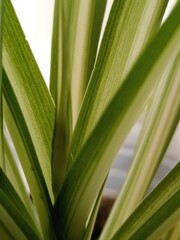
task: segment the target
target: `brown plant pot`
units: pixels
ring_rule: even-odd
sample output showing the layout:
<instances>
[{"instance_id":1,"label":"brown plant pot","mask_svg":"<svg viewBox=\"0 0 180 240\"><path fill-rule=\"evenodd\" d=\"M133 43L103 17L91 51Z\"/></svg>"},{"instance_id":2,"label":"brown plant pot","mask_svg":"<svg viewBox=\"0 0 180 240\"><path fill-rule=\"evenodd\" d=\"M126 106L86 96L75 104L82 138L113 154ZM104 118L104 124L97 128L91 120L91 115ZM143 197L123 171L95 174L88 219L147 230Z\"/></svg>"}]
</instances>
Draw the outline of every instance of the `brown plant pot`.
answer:
<instances>
[{"instance_id":1,"label":"brown plant pot","mask_svg":"<svg viewBox=\"0 0 180 240\"><path fill-rule=\"evenodd\" d=\"M114 198L107 197L103 197L101 202L97 217L91 240L96 240L98 239L103 228L107 219L112 208L113 204L115 200Z\"/></svg>"}]
</instances>

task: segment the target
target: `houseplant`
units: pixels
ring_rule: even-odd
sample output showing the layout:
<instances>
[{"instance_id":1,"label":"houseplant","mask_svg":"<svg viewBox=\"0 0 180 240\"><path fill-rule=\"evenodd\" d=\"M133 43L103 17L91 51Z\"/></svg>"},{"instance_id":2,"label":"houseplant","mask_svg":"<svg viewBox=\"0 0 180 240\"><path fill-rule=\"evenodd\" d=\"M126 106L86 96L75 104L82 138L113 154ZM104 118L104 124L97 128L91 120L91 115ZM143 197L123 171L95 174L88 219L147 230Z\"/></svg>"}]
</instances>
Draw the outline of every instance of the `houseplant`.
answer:
<instances>
[{"instance_id":1,"label":"houseplant","mask_svg":"<svg viewBox=\"0 0 180 240\"><path fill-rule=\"evenodd\" d=\"M2 239L90 239L103 192L103 187L114 158L117 152L134 123L143 110L147 109L144 124L130 171L122 191L119 195L102 233L100 239L157 239L167 233L163 238L170 238L176 236L179 210L178 206L180 177L179 176L179 163L174 168L149 196L143 200L145 193L162 158L179 120L179 46L179 18L180 4L179 0L171 14L161 27L161 21L168 1L154 1L142 0L114 1L100 46L98 47L106 1L55 1L51 64L50 92L47 88L17 19L10 0L0 1L1 14L1 62L1 134L0 206L0 235ZM30 195L26 190L20 169L17 163L21 165L30 189ZM12 150L9 139L13 142L17 155ZM3 135L3 121L5 134Z\"/></svg>"}]
</instances>

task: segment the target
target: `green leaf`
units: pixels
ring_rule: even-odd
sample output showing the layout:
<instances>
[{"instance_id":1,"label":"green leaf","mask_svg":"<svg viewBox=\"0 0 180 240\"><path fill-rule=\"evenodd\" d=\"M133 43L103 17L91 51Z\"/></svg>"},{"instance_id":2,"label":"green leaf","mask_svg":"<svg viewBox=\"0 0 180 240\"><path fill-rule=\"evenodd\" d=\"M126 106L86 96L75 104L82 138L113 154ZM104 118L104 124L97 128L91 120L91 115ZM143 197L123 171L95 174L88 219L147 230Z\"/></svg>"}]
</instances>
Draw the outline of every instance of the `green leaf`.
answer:
<instances>
[{"instance_id":1,"label":"green leaf","mask_svg":"<svg viewBox=\"0 0 180 240\"><path fill-rule=\"evenodd\" d=\"M171 229L170 228L170 232L169 230L163 237L162 240L179 240L180 232L180 221L178 221L176 225Z\"/></svg>"},{"instance_id":2,"label":"green leaf","mask_svg":"<svg viewBox=\"0 0 180 240\"><path fill-rule=\"evenodd\" d=\"M52 165L52 184L54 196L56 197L59 191L64 180L66 169L67 151L69 143L71 136L71 116L70 83L70 64L69 60L70 56L70 48L68 43L72 37L66 35L69 34L65 32L69 29L67 24L69 15L67 16L66 10L64 10L67 1L63 1L55 0L54 17L53 34L52 41L51 64L50 89L56 106L55 119L55 126L53 140ZM74 2L78 2L73 0L72 5L74 5L73 1Z\"/></svg>"},{"instance_id":3,"label":"green leaf","mask_svg":"<svg viewBox=\"0 0 180 240\"><path fill-rule=\"evenodd\" d=\"M13 8L9 0L7 0L4 7L3 42L3 65L4 69L3 74L3 91L6 101L5 100L4 118L6 122L14 144L18 153L25 175L28 180L31 191L44 236L46 238L55 239L55 229L58 228L54 216L54 212L52 206L53 199L51 181L51 156L54 121L54 105L51 97L26 40L18 21Z\"/></svg>"},{"instance_id":4,"label":"green leaf","mask_svg":"<svg viewBox=\"0 0 180 240\"><path fill-rule=\"evenodd\" d=\"M99 42L100 32L104 15L106 3L107 0L100 1L92 0L81 0L79 7L77 23L76 30L73 53L71 80L72 107L72 115L73 129L77 120L80 108L85 91L91 75L95 60L97 52L98 42Z\"/></svg>"},{"instance_id":5,"label":"green leaf","mask_svg":"<svg viewBox=\"0 0 180 240\"><path fill-rule=\"evenodd\" d=\"M84 98L76 128L73 137L71 147L71 153L70 157L72 162L76 158L85 141L91 132L119 86L120 86L142 50L159 26L167 3L167 1L150 1L146 0L142 1L134 0L122 1L114 1L104 35L94 70L91 79L90 83Z\"/></svg>"},{"instance_id":6,"label":"green leaf","mask_svg":"<svg viewBox=\"0 0 180 240\"><path fill-rule=\"evenodd\" d=\"M6 0L4 6L4 13L3 36L3 67L7 76L7 80L11 87L17 100L18 105L21 110L34 145L37 156L50 194L52 199L51 178L51 148L53 135L54 121L54 105L45 83L33 56L26 39L23 33L13 8L11 4L10 0ZM8 95L8 88L7 93Z\"/></svg>"},{"instance_id":7,"label":"green leaf","mask_svg":"<svg viewBox=\"0 0 180 240\"><path fill-rule=\"evenodd\" d=\"M5 131L4 144L5 151L6 169L6 174L8 178L12 184L18 194L26 207L29 213L36 222L37 222L37 217L35 213L34 205L33 205L29 194L25 185L24 179L22 177L22 173L20 170L20 166L16 164L19 164L17 157L14 152L15 150L11 147L9 142L10 140L10 136L7 136L7 131Z\"/></svg>"},{"instance_id":8,"label":"green leaf","mask_svg":"<svg viewBox=\"0 0 180 240\"><path fill-rule=\"evenodd\" d=\"M38 160L31 137L21 110L19 106L15 95L8 80L7 76L3 70L3 90L5 98L4 99L4 118L7 125L8 129L11 134L11 138L13 142L17 152L24 172L27 179L36 209L41 226L44 235L52 238L54 237L54 216L52 205L48 191L41 170Z\"/></svg>"},{"instance_id":9,"label":"green leaf","mask_svg":"<svg viewBox=\"0 0 180 240\"><path fill-rule=\"evenodd\" d=\"M180 211L179 207L180 197L180 177L179 173L180 169L180 162L174 168L162 181L137 208L133 213L118 231L112 239L112 240L125 239L158 239L166 232L172 228L179 218Z\"/></svg>"},{"instance_id":10,"label":"green leaf","mask_svg":"<svg viewBox=\"0 0 180 240\"><path fill-rule=\"evenodd\" d=\"M168 19L146 48L118 90L90 135L76 159L64 183L56 203L56 208L61 226L67 239L80 239L84 231L87 218L104 180L107 175L113 160L120 146L123 142L130 129L143 109L159 79L164 73L164 71L171 61L175 59L178 51L179 35L179 18L180 2ZM74 227L76 230L74 233Z\"/></svg>"},{"instance_id":11,"label":"green leaf","mask_svg":"<svg viewBox=\"0 0 180 240\"><path fill-rule=\"evenodd\" d=\"M6 225L2 223L0 219L0 235L2 239L15 240L13 236L10 232L7 226L4 226Z\"/></svg>"},{"instance_id":12,"label":"green leaf","mask_svg":"<svg viewBox=\"0 0 180 240\"><path fill-rule=\"evenodd\" d=\"M18 240L27 240L26 236L24 234L9 215L8 214L2 206L0 206L0 224L2 227L2 232L3 230L2 234L4 234L9 235L9 236L8 240L12 238L10 237L13 236L13 239ZM0 235L2 238L3 239L7 239L2 237L4 236L2 235ZM10 228L8 227L11 226Z\"/></svg>"},{"instance_id":13,"label":"green leaf","mask_svg":"<svg viewBox=\"0 0 180 240\"><path fill-rule=\"evenodd\" d=\"M89 218L86 225L87 225L84 235L82 239L85 240L90 240L92 237L92 235L94 228L97 217L98 212L100 204L101 204L102 196L104 188L106 181L107 180L105 180L100 190L97 198L93 207L92 208L92 212L90 212Z\"/></svg>"},{"instance_id":14,"label":"green leaf","mask_svg":"<svg viewBox=\"0 0 180 240\"><path fill-rule=\"evenodd\" d=\"M136 148L135 154L133 158L131 167L122 189L113 207L100 239L104 239L113 235L130 214L136 207L142 199L147 190L168 146L179 121L180 95L179 97L180 88L179 81L180 71L179 67L180 63L180 57L179 53L174 62L170 63L170 64L155 90L151 98L152 98L148 107L148 111L143 129L142 130L140 138Z\"/></svg>"},{"instance_id":15,"label":"green leaf","mask_svg":"<svg viewBox=\"0 0 180 240\"><path fill-rule=\"evenodd\" d=\"M56 119L53 146L52 171L53 179L53 188L55 196L56 196L63 183L66 172L66 168L68 156L69 145L71 138L71 122L73 129L75 124L83 96L95 61L96 54L102 21L106 4L106 0L101 1L91 0L65 1L59 1L55 1L54 18L51 61L51 72L50 87L56 106Z\"/></svg>"},{"instance_id":16,"label":"green leaf","mask_svg":"<svg viewBox=\"0 0 180 240\"><path fill-rule=\"evenodd\" d=\"M3 29L3 10L4 0L0 1L0 165L5 171L5 161L4 154L3 137L3 112L2 95L2 51Z\"/></svg>"},{"instance_id":17,"label":"green leaf","mask_svg":"<svg viewBox=\"0 0 180 240\"><path fill-rule=\"evenodd\" d=\"M13 187L6 176L3 172L1 168L0 169L0 203L2 206L16 223L24 234L30 239L40 239L40 235L35 225L26 208L14 189Z\"/></svg>"}]
</instances>

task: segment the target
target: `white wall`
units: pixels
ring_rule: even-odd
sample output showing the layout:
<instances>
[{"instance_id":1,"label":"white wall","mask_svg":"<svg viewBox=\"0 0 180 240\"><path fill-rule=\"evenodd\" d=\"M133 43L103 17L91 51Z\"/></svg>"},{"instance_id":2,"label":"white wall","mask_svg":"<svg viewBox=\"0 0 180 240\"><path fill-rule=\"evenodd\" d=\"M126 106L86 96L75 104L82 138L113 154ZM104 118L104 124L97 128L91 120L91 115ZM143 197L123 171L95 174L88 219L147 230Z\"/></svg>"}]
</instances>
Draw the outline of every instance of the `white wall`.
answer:
<instances>
[{"instance_id":1,"label":"white wall","mask_svg":"<svg viewBox=\"0 0 180 240\"><path fill-rule=\"evenodd\" d=\"M36 58L42 72L47 83L48 83L49 79L50 58L51 38L52 27L53 15L53 10L54 0L11 0L13 4L22 26L24 30L26 36L28 40ZM170 0L166 14L167 17L174 4L178 0ZM113 1L113 0L108 0L108 5L107 14Z\"/></svg>"}]
</instances>

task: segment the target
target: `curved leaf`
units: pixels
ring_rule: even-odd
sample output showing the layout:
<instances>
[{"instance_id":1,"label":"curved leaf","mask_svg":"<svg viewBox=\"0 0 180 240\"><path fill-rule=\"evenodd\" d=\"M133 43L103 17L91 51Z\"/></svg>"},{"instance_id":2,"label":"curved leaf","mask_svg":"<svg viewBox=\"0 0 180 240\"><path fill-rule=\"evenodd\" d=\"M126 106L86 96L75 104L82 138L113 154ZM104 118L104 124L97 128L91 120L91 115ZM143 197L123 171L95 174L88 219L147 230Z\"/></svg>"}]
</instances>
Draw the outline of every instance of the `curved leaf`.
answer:
<instances>
[{"instance_id":1,"label":"curved leaf","mask_svg":"<svg viewBox=\"0 0 180 240\"><path fill-rule=\"evenodd\" d=\"M17 157L18 156L15 156L14 150L11 145L12 143L10 145L10 138L9 134L7 137L7 130L5 127L4 142L5 155L6 165L6 175L20 197L31 215L33 219L33 220L37 222L37 217L35 211L34 205L31 200L23 178L22 173L20 170L19 163Z\"/></svg>"},{"instance_id":2,"label":"curved leaf","mask_svg":"<svg viewBox=\"0 0 180 240\"><path fill-rule=\"evenodd\" d=\"M52 238L54 237L54 228L53 224L54 220L54 216L53 209L48 190L44 179L42 173L34 146L22 112L20 108L15 95L8 80L7 76L3 70L3 90L5 98L4 99L4 118L6 123L17 152L26 177L29 185L38 216L44 236L48 236Z\"/></svg>"},{"instance_id":3,"label":"curved leaf","mask_svg":"<svg viewBox=\"0 0 180 240\"><path fill-rule=\"evenodd\" d=\"M6 210L13 220L14 220L21 230L29 239L40 240L40 235L32 219L23 203L19 197L11 184L4 173L3 172L1 168L0 169L0 203L5 210Z\"/></svg>"},{"instance_id":4,"label":"curved leaf","mask_svg":"<svg viewBox=\"0 0 180 240\"><path fill-rule=\"evenodd\" d=\"M4 170L5 168L5 159L4 154L3 137L3 112L2 95L2 48L3 32L3 10L4 0L0 1L0 165Z\"/></svg>"},{"instance_id":5,"label":"curved leaf","mask_svg":"<svg viewBox=\"0 0 180 240\"><path fill-rule=\"evenodd\" d=\"M138 207L123 225L118 231L112 239L113 240L128 239L132 239L136 240L141 239L159 239L166 232L172 228L179 218L180 211L179 207L180 195L180 177L179 173L180 169L180 162L174 168L151 193L147 197Z\"/></svg>"},{"instance_id":6,"label":"curved leaf","mask_svg":"<svg viewBox=\"0 0 180 240\"><path fill-rule=\"evenodd\" d=\"M159 26L167 3L167 1L147 1L149 0L141 1L137 0L133 1L130 0L126 1L118 1L113 1L113 4L103 38L93 73L86 93L83 102L73 137L69 156L72 162L76 158L78 153L81 149L87 138L89 136L100 117L103 113L118 88L122 83L142 50Z\"/></svg>"},{"instance_id":7,"label":"curved leaf","mask_svg":"<svg viewBox=\"0 0 180 240\"><path fill-rule=\"evenodd\" d=\"M3 65L4 69L3 74L3 92L6 100L5 103L6 108L4 117L7 124L10 123L8 127L11 127L11 134L15 136L13 142L18 146L17 151L21 157L20 159L23 166L24 163L24 171L26 176L30 176L29 180L31 189L34 201L37 208L42 230L45 237L53 239L55 234L54 232L56 227L52 205L53 199L51 181L51 158L52 142L54 123L54 105L51 97L26 40L16 16L10 1L6 0L4 5L3 44Z\"/></svg>"},{"instance_id":8,"label":"curved leaf","mask_svg":"<svg viewBox=\"0 0 180 240\"><path fill-rule=\"evenodd\" d=\"M100 239L104 239L113 235L117 229L126 219L142 199L147 190L167 148L179 121L180 95L179 97L180 87L179 81L180 71L179 67L180 61L180 55L178 55L173 63L168 66L164 75L160 81L151 98L153 98L150 102L146 119L134 156L132 160L132 164L122 189L114 205Z\"/></svg>"},{"instance_id":9,"label":"curved leaf","mask_svg":"<svg viewBox=\"0 0 180 240\"><path fill-rule=\"evenodd\" d=\"M179 17L180 3L179 3L168 19L147 47L138 60L111 101L78 155L64 183L56 203L56 207L60 223L66 237L66 239L80 239L83 233L89 212L92 207L104 180L107 175L113 160L119 148L133 124L143 109L150 95L152 90L156 85L159 78L164 74L164 70L176 56L179 49L178 45L180 32L179 31ZM76 227L76 233L72 230Z\"/></svg>"},{"instance_id":10,"label":"curved leaf","mask_svg":"<svg viewBox=\"0 0 180 240\"><path fill-rule=\"evenodd\" d=\"M0 222L0 235L2 239L15 240L16 240L10 232L8 228L7 229L7 225L6 227L5 224L1 222L1 219Z\"/></svg>"},{"instance_id":11,"label":"curved leaf","mask_svg":"<svg viewBox=\"0 0 180 240\"><path fill-rule=\"evenodd\" d=\"M23 33L13 8L9 0L6 0L4 6L3 42L3 67L7 76L6 80L11 87L14 93L16 99L25 119L28 130L33 141L34 145L43 174L51 196L52 196L51 181L51 149L54 124L54 105L51 97L37 65L30 49L27 41ZM7 88L7 95L9 98L8 92Z\"/></svg>"}]
</instances>

